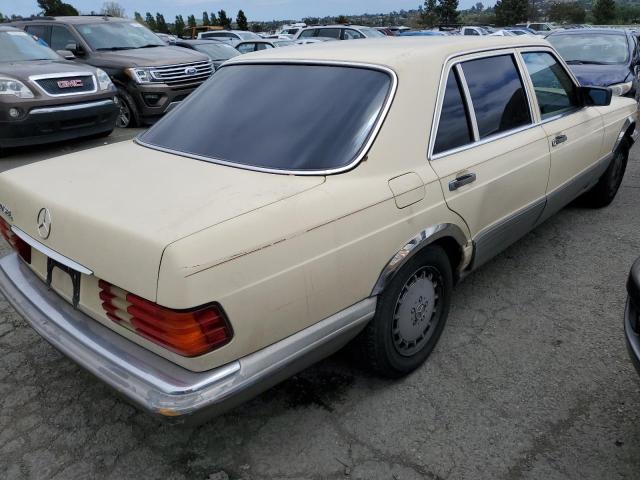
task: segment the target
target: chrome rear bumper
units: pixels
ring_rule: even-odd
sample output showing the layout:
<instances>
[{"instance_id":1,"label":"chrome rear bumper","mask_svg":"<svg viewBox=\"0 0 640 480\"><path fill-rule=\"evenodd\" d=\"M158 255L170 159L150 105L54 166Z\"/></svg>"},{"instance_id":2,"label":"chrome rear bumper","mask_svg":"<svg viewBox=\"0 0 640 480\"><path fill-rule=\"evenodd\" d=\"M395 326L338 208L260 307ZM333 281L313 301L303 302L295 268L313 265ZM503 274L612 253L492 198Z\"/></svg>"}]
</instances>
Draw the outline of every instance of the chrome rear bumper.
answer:
<instances>
[{"instance_id":1,"label":"chrome rear bumper","mask_svg":"<svg viewBox=\"0 0 640 480\"><path fill-rule=\"evenodd\" d=\"M75 309L45 285L14 253L0 260L0 290L14 307L42 337L63 353L113 388L133 403L150 412L181 422L201 422L217 415L247 400L342 347L362 330L375 311L376 298L368 298L320 322L268 347L226 365L204 372L191 372L135 344Z\"/></svg>"}]
</instances>

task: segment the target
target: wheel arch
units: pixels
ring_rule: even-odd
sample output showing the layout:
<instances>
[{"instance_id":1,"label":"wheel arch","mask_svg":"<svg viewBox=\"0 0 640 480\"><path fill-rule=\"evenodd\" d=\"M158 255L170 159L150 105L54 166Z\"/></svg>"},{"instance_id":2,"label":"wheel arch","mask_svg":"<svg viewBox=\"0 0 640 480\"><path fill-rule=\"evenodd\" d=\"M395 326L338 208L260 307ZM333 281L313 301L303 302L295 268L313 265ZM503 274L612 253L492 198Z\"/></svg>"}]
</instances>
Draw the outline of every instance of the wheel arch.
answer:
<instances>
[{"instance_id":1,"label":"wheel arch","mask_svg":"<svg viewBox=\"0 0 640 480\"><path fill-rule=\"evenodd\" d=\"M373 288L371 296L376 296L383 292L403 265L421 251L425 248L434 245L438 245L444 250L450 260L454 276L457 277L460 265L465 257L465 246L469 242L463 231L459 226L451 223L444 223L429 227L419 232L407 242L401 249L397 251L387 263L380 274Z\"/></svg>"},{"instance_id":2,"label":"wheel arch","mask_svg":"<svg viewBox=\"0 0 640 480\"><path fill-rule=\"evenodd\" d=\"M622 143L624 139L628 139L630 148L634 144L638 134L636 131L636 119L632 116L628 116L625 120L618 136L612 152L616 152Z\"/></svg>"}]
</instances>

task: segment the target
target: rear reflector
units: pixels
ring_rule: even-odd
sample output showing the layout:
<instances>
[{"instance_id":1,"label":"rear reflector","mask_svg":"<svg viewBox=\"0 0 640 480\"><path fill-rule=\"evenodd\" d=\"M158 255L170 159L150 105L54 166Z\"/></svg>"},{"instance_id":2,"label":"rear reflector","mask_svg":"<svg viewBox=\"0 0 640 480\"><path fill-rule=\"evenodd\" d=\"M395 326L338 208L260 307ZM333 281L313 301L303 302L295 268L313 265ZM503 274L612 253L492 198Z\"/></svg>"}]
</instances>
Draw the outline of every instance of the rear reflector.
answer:
<instances>
[{"instance_id":1,"label":"rear reflector","mask_svg":"<svg viewBox=\"0 0 640 480\"><path fill-rule=\"evenodd\" d=\"M198 356L216 349L226 344L231 340L233 333L229 323L221 308L217 304L190 311L177 311L165 308L127 292L104 281L100 280L99 284L102 306L108 318L132 330L153 342L162 346L180 355L188 357Z\"/></svg>"},{"instance_id":2,"label":"rear reflector","mask_svg":"<svg viewBox=\"0 0 640 480\"><path fill-rule=\"evenodd\" d=\"M31 246L25 242L11 231L11 227L9 225L4 219L0 218L0 233L7 242L20 256L26 263L31 264Z\"/></svg>"}]
</instances>

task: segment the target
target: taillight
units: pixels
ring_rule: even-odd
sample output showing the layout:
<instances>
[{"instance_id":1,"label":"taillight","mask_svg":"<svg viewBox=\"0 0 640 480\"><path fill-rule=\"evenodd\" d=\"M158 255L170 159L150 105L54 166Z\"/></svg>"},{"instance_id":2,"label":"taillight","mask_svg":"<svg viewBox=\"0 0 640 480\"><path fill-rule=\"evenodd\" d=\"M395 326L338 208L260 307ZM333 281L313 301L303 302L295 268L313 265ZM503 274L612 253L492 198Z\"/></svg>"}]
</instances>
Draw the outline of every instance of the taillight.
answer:
<instances>
[{"instance_id":1,"label":"taillight","mask_svg":"<svg viewBox=\"0 0 640 480\"><path fill-rule=\"evenodd\" d=\"M102 307L110 319L138 333L148 339L183 356L191 357L201 355L227 344L233 336L232 330L221 308L217 304L190 311L177 311L166 308L127 292L104 281L100 280L99 284Z\"/></svg>"},{"instance_id":2,"label":"taillight","mask_svg":"<svg viewBox=\"0 0 640 480\"><path fill-rule=\"evenodd\" d=\"M9 225L4 219L0 217L0 233L7 242L23 259L23 260L29 264L31 263L31 246L25 242L20 238L14 234Z\"/></svg>"}]
</instances>

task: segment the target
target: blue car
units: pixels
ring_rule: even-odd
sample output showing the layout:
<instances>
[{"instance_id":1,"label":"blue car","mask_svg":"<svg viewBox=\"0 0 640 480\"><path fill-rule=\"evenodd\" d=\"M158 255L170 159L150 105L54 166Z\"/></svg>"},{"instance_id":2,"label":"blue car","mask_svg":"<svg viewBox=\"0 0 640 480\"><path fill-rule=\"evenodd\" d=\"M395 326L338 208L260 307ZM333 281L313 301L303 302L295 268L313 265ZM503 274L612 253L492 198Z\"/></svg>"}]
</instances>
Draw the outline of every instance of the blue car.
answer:
<instances>
[{"instance_id":1,"label":"blue car","mask_svg":"<svg viewBox=\"0 0 640 480\"><path fill-rule=\"evenodd\" d=\"M573 73L583 85L610 87L615 95L636 98L638 78L637 73L640 62L637 40L631 31L619 29L574 29L551 33L546 39L555 47L570 67Z\"/></svg>"}]
</instances>

